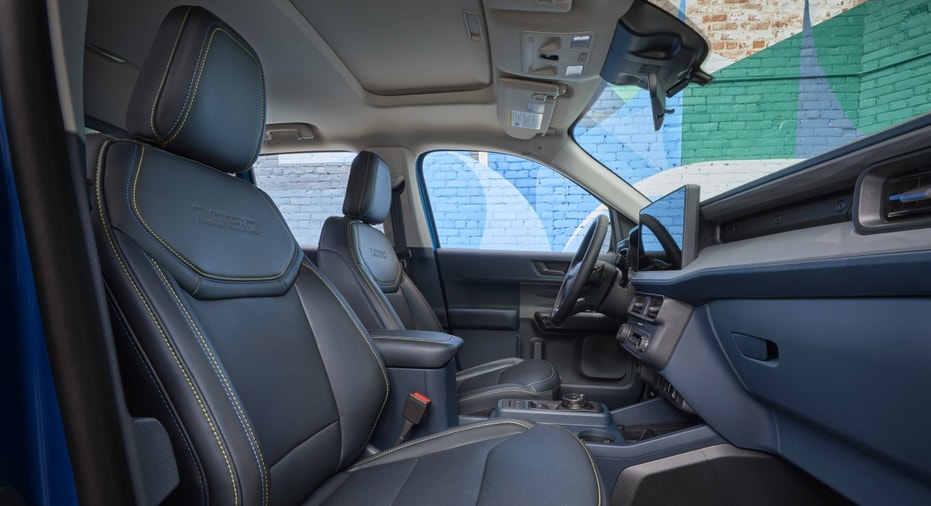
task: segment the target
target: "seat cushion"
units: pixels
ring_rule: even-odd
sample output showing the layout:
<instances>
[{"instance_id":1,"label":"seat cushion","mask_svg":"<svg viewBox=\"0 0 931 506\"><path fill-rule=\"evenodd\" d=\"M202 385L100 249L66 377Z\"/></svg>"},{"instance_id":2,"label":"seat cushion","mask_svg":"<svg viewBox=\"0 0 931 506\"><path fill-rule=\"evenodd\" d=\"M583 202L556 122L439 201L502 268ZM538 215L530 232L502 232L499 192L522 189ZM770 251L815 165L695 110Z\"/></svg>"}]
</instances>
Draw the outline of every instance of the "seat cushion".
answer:
<instances>
[{"instance_id":1,"label":"seat cushion","mask_svg":"<svg viewBox=\"0 0 931 506\"><path fill-rule=\"evenodd\" d=\"M560 381L557 372L550 362L538 359L507 358L489 362L457 373L457 389L459 400L459 409L461 414L486 414L495 408L498 400L507 398L524 399L553 399L559 392Z\"/></svg>"},{"instance_id":2,"label":"seat cushion","mask_svg":"<svg viewBox=\"0 0 931 506\"><path fill-rule=\"evenodd\" d=\"M559 427L535 424L518 420L495 420L457 428L399 446L364 460L331 478L318 489L305 504L392 505L442 504L447 505L505 504L510 505L600 505L605 503L603 487L593 461L585 446L574 435Z\"/></svg>"}]
</instances>

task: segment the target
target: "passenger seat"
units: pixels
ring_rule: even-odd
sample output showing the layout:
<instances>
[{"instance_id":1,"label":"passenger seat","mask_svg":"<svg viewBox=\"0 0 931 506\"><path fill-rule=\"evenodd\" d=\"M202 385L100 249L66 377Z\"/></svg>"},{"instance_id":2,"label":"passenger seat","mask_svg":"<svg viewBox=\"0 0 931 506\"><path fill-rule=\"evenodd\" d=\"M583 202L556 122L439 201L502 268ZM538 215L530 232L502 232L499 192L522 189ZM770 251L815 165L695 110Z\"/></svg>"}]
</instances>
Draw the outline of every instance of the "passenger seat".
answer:
<instances>
[{"instance_id":1,"label":"passenger seat","mask_svg":"<svg viewBox=\"0 0 931 506\"><path fill-rule=\"evenodd\" d=\"M373 226L382 223L390 211L391 199L390 173L384 161L374 153L363 150L352 163L343 206L343 215L327 218L322 229L318 250L318 265L343 295L368 329L444 331L428 302L404 271L388 238ZM459 372L456 379L460 415L488 414L502 398L552 400L559 394L560 379L552 364L544 360L511 357L493 361Z\"/></svg>"}]
</instances>

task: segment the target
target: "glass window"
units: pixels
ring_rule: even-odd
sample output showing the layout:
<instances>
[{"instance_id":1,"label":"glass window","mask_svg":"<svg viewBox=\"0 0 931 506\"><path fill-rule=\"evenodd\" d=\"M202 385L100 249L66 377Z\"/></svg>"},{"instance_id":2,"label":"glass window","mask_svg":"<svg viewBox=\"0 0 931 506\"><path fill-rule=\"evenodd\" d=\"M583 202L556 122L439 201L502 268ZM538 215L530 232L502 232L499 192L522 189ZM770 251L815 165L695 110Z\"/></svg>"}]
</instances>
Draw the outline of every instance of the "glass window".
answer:
<instances>
[{"instance_id":1,"label":"glass window","mask_svg":"<svg viewBox=\"0 0 931 506\"><path fill-rule=\"evenodd\" d=\"M605 86L599 98L574 127L573 136L582 148L651 199L661 196L686 183L700 184L702 200L931 111L931 81L926 76L931 57L931 11L926 0L823 0L808 2L746 2L686 0L662 4L697 30L709 41L711 52L702 67L715 77L705 88L693 84L667 101L668 114L660 131L653 130L649 93L636 87Z\"/></svg>"},{"instance_id":2,"label":"glass window","mask_svg":"<svg viewBox=\"0 0 931 506\"><path fill-rule=\"evenodd\" d=\"M538 163L515 156L497 153L453 151L430 152L423 158L422 173L440 247L470 249L575 252L588 227L598 214L607 214L607 208L589 193L560 174ZM611 241L605 241L605 252Z\"/></svg>"},{"instance_id":3,"label":"glass window","mask_svg":"<svg viewBox=\"0 0 931 506\"><path fill-rule=\"evenodd\" d=\"M256 185L269 194L281 211L286 221L300 244L304 246L314 246L318 244L322 224L329 216L341 216L343 200L351 164L356 154L343 152L314 153L261 155L253 167Z\"/></svg>"}]
</instances>

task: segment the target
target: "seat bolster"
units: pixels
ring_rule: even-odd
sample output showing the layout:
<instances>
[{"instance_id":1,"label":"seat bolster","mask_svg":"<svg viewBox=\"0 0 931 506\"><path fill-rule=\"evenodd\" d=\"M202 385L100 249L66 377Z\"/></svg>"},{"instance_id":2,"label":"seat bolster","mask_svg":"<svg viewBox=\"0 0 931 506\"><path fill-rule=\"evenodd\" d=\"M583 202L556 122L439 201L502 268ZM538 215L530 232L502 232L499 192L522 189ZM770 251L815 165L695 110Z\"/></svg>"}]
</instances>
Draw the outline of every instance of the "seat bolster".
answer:
<instances>
[{"instance_id":1,"label":"seat bolster","mask_svg":"<svg viewBox=\"0 0 931 506\"><path fill-rule=\"evenodd\" d=\"M374 280L370 278L366 269L356 261L357 255L351 250L354 246L350 238L353 233L350 229L355 226L366 226L345 217L330 217L324 222L317 254L317 263L319 267L338 289L361 320L366 328L378 328L397 329L402 328L401 320ZM396 262L393 251L389 246L385 253Z\"/></svg>"},{"instance_id":2,"label":"seat bolster","mask_svg":"<svg viewBox=\"0 0 931 506\"><path fill-rule=\"evenodd\" d=\"M460 427L396 447L364 460L330 479L313 494L305 504L370 504L391 505L432 504L469 505L479 504L510 505L602 505L606 503L604 488L592 457L581 441L565 429L518 420L500 419Z\"/></svg>"},{"instance_id":3,"label":"seat bolster","mask_svg":"<svg viewBox=\"0 0 931 506\"><path fill-rule=\"evenodd\" d=\"M531 422L525 420L507 419L496 419L485 422L457 427L429 436L417 439L392 448L365 459L349 467L347 471L354 471L407 459L419 457L441 451L495 438L514 436L532 429L535 425Z\"/></svg>"},{"instance_id":4,"label":"seat bolster","mask_svg":"<svg viewBox=\"0 0 931 506\"><path fill-rule=\"evenodd\" d=\"M339 467L347 465L356 458L370 437L386 403L389 389L388 377L380 356L369 335L336 289L313 264L305 261L295 286L304 307L328 376L337 408L342 442ZM321 307L326 307L330 314L326 317L320 317Z\"/></svg>"},{"instance_id":5,"label":"seat bolster","mask_svg":"<svg viewBox=\"0 0 931 506\"><path fill-rule=\"evenodd\" d=\"M505 358L489 362L458 372L456 378L457 386L460 390L495 385L498 383L498 379L503 371L520 363L525 359L515 357ZM480 383L473 380L486 379L487 383L483 382Z\"/></svg>"},{"instance_id":6,"label":"seat bolster","mask_svg":"<svg viewBox=\"0 0 931 506\"><path fill-rule=\"evenodd\" d=\"M545 392L552 391L560 386L560 380L558 374L554 367L550 362L539 359L526 359L519 363L502 371L499 379L499 383L506 384L512 384L512 383L524 385L537 392Z\"/></svg>"},{"instance_id":7,"label":"seat bolster","mask_svg":"<svg viewBox=\"0 0 931 506\"><path fill-rule=\"evenodd\" d=\"M402 321L406 328L411 328L420 330L443 331L443 328L431 306L422 293L406 273L402 272L400 285L398 291L403 298L403 303L406 307L408 313L406 314L397 308L401 301L391 301L401 317Z\"/></svg>"},{"instance_id":8,"label":"seat bolster","mask_svg":"<svg viewBox=\"0 0 931 506\"><path fill-rule=\"evenodd\" d=\"M558 374L552 364L545 360L509 358L495 361L462 371L457 376L457 388L459 396L459 413L471 414L486 413L495 408L498 400L506 398L548 400L555 398L559 391L560 381Z\"/></svg>"}]
</instances>

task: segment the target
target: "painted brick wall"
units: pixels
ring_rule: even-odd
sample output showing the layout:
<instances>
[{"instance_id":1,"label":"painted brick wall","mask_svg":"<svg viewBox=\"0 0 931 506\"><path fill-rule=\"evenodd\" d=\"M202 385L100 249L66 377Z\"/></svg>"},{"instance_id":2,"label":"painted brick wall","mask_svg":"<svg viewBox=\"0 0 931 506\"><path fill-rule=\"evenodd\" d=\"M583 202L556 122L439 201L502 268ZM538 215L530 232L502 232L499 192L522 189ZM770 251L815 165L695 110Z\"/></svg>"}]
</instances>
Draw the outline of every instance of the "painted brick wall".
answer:
<instances>
[{"instance_id":1,"label":"painted brick wall","mask_svg":"<svg viewBox=\"0 0 931 506\"><path fill-rule=\"evenodd\" d=\"M703 88L694 85L666 102L674 110L658 133L652 130L649 96L639 89L609 89L575 129L574 135L581 145L652 199L690 181L701 184L704 199L805 158L811 157L900 122L931 109L931 80L926 69L931 59L931 9L925 0L681 0L668 4L682 9L709 40L716 54L705 65L712 70L721 66L712 84ZM513 156L434 155L428 156L425 174L441 243L445 247L512 249L563 250L579 232L578 226L600 204L573 183L554 172ZM323 218L339 213L351 156L316 159L301 155L262 158L257 165L258 183L278 202L302 243L316 244Z\"/></svg>"},{"instance_id":2,"label":"painted brick wall","mask_svg":"<svg viewBox=\"0 0 931 506\"><path fill-rule=\"evenodd\" d=\"M327 217L341 214L343 200L351 162L354 155L350 153L315 153L292 155L262 155L253 167L257 186L269 194L280 209L298 241L303 245L318 245L321 227Z\"/></svg>"},{"instance_id":3,"label":"painted brick wall","mask_svg":"<svg viewBox=\"0 0 931 506\"><path fill-rule=\"evenodd\" d=\"M439 241L442 247L484 249L559 251L578 245L572 239L580 225L601 204L578 185L555 172L534 162L513 156L493 153L482 155L465 152L434 152L424 158L423 172Z\"/></svg>"}]
</instances>

